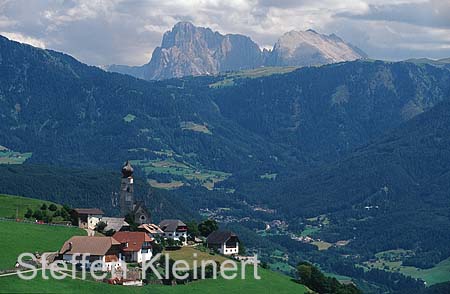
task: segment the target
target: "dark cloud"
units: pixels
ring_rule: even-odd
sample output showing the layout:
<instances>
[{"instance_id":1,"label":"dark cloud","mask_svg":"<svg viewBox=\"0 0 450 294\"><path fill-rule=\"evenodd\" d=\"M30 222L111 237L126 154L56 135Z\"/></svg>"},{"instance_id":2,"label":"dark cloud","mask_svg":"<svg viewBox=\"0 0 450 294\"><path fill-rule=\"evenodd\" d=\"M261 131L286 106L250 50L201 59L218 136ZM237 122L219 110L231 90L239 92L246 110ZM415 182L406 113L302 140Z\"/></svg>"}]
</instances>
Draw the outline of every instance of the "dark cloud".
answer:
<instances>
[{"instance_id":1,"label":"dark cloud","mask_svg":"<svg viewBox=\"0 0 450 294\"><path fill-rule=\"evenodd\" d=\"M441 28L450 28L450 1L430 1L432 2L420 3L406 3L394 5L369 5L369 12L362 14L354 14L351 12L344 12L336 14L336 16L364 20L372 20L391 21L407 23L414 25Z\"/></svg>"}]
</instances>

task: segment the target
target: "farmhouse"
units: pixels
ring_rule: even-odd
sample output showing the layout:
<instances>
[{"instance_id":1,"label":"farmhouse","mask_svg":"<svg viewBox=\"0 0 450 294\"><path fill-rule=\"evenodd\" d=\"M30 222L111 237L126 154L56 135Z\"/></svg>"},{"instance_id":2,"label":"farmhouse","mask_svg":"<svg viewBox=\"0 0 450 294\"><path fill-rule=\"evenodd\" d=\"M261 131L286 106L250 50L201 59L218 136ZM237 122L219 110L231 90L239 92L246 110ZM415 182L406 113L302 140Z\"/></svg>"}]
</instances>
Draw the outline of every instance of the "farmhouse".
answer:
<instances>
[{"instance_id":1,"label":"farmhouse","mask_svg":"<svg viewBox=\"0 0 450 294\"><path fill-rule=\"evenodd\" d=\"M97 224L102 220L103 214L104 214L102 210L95 208L76 208L78 209L74 209L74 211L75 215L78 220L78 224L80 228L94 230Z\"/></svg>"},{"instance_id":2,"label":"farmhouse","mask_svg":"<svg viewBox=\"0 0 450 294\"><path fill-rule=\"evenodd\" d=\"M239 252L239 240L236 234L235 234L230 231L215 231L207 237L207 245L208 247L217 251L222 254L227 255L237 255Z\"/></svg>"},{"instance_id":3,"label":"farmhouse","mask_svg":"<svg viewBox=\"0 0 450 294\"><path fill-rule=\"evenodd\" d=\"M113 235L114 239L121 243L121 250L124 261L129 262L134 262L141 263L150 260L152 257L152 247L151 242L154 240L148 236L145 232L118 232Z\"/></svg>"},{"instance_id":4,"label":"farmhouse","mask_svg":"<svg viewBox=\"0 0 450 294\"><path fill-rule=\"evenodd\" d=\"M187 245L187 225L181 221L176 219L167 219L160 222L159 226L163 232L162 236L168 239L171 239L177 241L181 241L183 245Z\"/></svg>"},{"instance_id":5,"label":"farmhouse","mask_svg":"<svg viewBox=\"0 0 450 294\"><path fill-rule=\"evenodd\" d=\"M117 265L120 265L121 253L120 254L121 245L118 241L111 237L78 236L74 236L64 243L63 247L59 250L59 254L65 262L72 262L72 259L75 255L76 264L82 264L82 257L76 255L85 254L90 254L86 259L86 266L97 260L101 261L98 270L105 271L109 271Z\"/></svg>"},{"instance_id":6,"label":"farmhouse","mask_svg":"<svg viewBox=\"0 0 450 294\"><path fill-rule=\"evenodd\" d=\"M147 233L150 237L155 238L159 236L162 236L164 233L159 226L158 226L154 224L143 224L138 227L138 229L139 231Z\"/></svg>"},{"instance_id":7,"label":"farmhouse","mask_svg":"<svg viewBox=\"0 0 450 294\"><path fill-rule=\"evenodd\" d=\"M130 225L126 222L124 218L112 217L104 217L100 220L106 224L106 226L103 231L106 232L112 230L116 232L121 231L128 231L130 227Z\"/></svg>"}]
</instances>

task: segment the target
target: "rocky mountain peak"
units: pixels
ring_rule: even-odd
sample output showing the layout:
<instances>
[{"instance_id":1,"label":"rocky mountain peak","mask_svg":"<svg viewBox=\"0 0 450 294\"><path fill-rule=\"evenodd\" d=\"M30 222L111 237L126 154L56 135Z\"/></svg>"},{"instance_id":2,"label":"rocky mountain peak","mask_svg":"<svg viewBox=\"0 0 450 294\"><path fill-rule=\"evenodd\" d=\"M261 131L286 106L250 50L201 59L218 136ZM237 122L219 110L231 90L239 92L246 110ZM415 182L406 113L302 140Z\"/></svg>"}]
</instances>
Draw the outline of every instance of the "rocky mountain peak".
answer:
<instances>
[{"instance_id":1,"label":"rocky mountain peak","mask_svg":"<svg viewBox=\"0 0 450 294\"><path fill-rule=\"evenodd\" d=\"M271 55L268 62L270 65L285 66L301 66L318 65L360 59L368 57L362 51L345 42L335 34L327 35L321 34L311 29L304 31L291 31L281 36L275 44Z\"/></svg>"},{"instance_id":2,"label":"rocky mountain peak","mask_svg":"<svg viewBox=\"0 0 450 294\"><path fill-rule=\"evenodd\" d=\"M272 50L263 50L248 36L237 34L229 34L223 35L208 28L196 26L189 21L178 22L171 30L164 33L161 45L155 49L149 63L140 67L110 66L107 70L120 72L146 79L163 79L193 75L212 75L227 71L234 71L257 68L263 66L302 66L319 65L337 62L353 60L368 57L361 50L345 42L335 34L323 35L311 29L304 31L290 31L279 38Z\"/></svg>"}]
</instances>

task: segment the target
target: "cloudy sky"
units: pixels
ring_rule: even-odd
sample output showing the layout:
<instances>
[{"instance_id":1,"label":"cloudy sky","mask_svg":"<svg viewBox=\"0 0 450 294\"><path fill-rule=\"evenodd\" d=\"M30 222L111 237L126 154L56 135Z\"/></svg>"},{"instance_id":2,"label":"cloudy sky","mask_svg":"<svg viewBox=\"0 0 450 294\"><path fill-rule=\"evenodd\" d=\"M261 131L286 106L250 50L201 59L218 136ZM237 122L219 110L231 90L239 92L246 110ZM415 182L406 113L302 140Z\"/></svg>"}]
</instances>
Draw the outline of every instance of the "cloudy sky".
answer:
<instances>
[{"instance_id":1,"label":"cloudy sky","mask_svg":"<svg viewBox=\"0 0 450 294\"><path fill-rule=\"evenodd\" d=\"M450 57L450 0L248 0L62 0L0 0L0 34L19 41L41 47L65 52L84 62L95 65L116 64L141 65L148 62L154 48L160 44L163 33L171 28L177 21L190 21L199 26L206 26L223 33L241 33L249 36L261 46L270 48L281 34L291 30L303 30L311 28L319 32L328 34L335 33L347 41L361 48L373 58L395 60L413 57L426 57L437 58Z\"/></svg>"}]
</instances>

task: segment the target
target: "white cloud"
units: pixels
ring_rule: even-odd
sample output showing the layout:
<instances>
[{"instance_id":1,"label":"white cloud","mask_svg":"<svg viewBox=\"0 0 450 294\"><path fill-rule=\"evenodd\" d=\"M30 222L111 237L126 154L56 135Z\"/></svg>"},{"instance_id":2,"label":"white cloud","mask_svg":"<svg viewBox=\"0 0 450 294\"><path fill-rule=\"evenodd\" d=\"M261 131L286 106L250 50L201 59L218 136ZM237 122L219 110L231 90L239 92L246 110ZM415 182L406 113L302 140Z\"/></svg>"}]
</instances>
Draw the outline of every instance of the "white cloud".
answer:
<instances>
[{"instance_id":1,"label":"white cloud","mask_svg":"<svg viewBox=\"0 0 450 294\"><path fill-rule=\"evenodd\" d=\"M45 43L43 40L41 40L27 36L25 36L19 33L9 32L0 32L0 35L2 35L6 37L11 40L17 41L18 42L27 44L37 47L45 49L46 48Z\"/></svg>"},{"instance_id":2,"label":"white cloud","mask_svg":"<svg viewBox=\"0 0 450 294\"><path fill-rule=\"evenodd\" d=\"M447 21L450 10L447 1L431 0L327 0L323 1L311 0L233 0L229 1L209 0L61 0L34 1L17 0L0 2L0 31L8 32L24 42L32 42L37 45L66 52L85 62L92 64L127 64L136 65L148 62L154 48L160 44L163 33L168 30L178 21L190 21L197 25L210 27L223 33L241 33L249 36L263 47L271 47L281 34L293 29L300 30L311 28L327 34L336 33L378 58L397 59L415 56L428 56L439 57L450 56ZM428 44L421 47L421 43Z\"/></svg>"}]
</instances>

